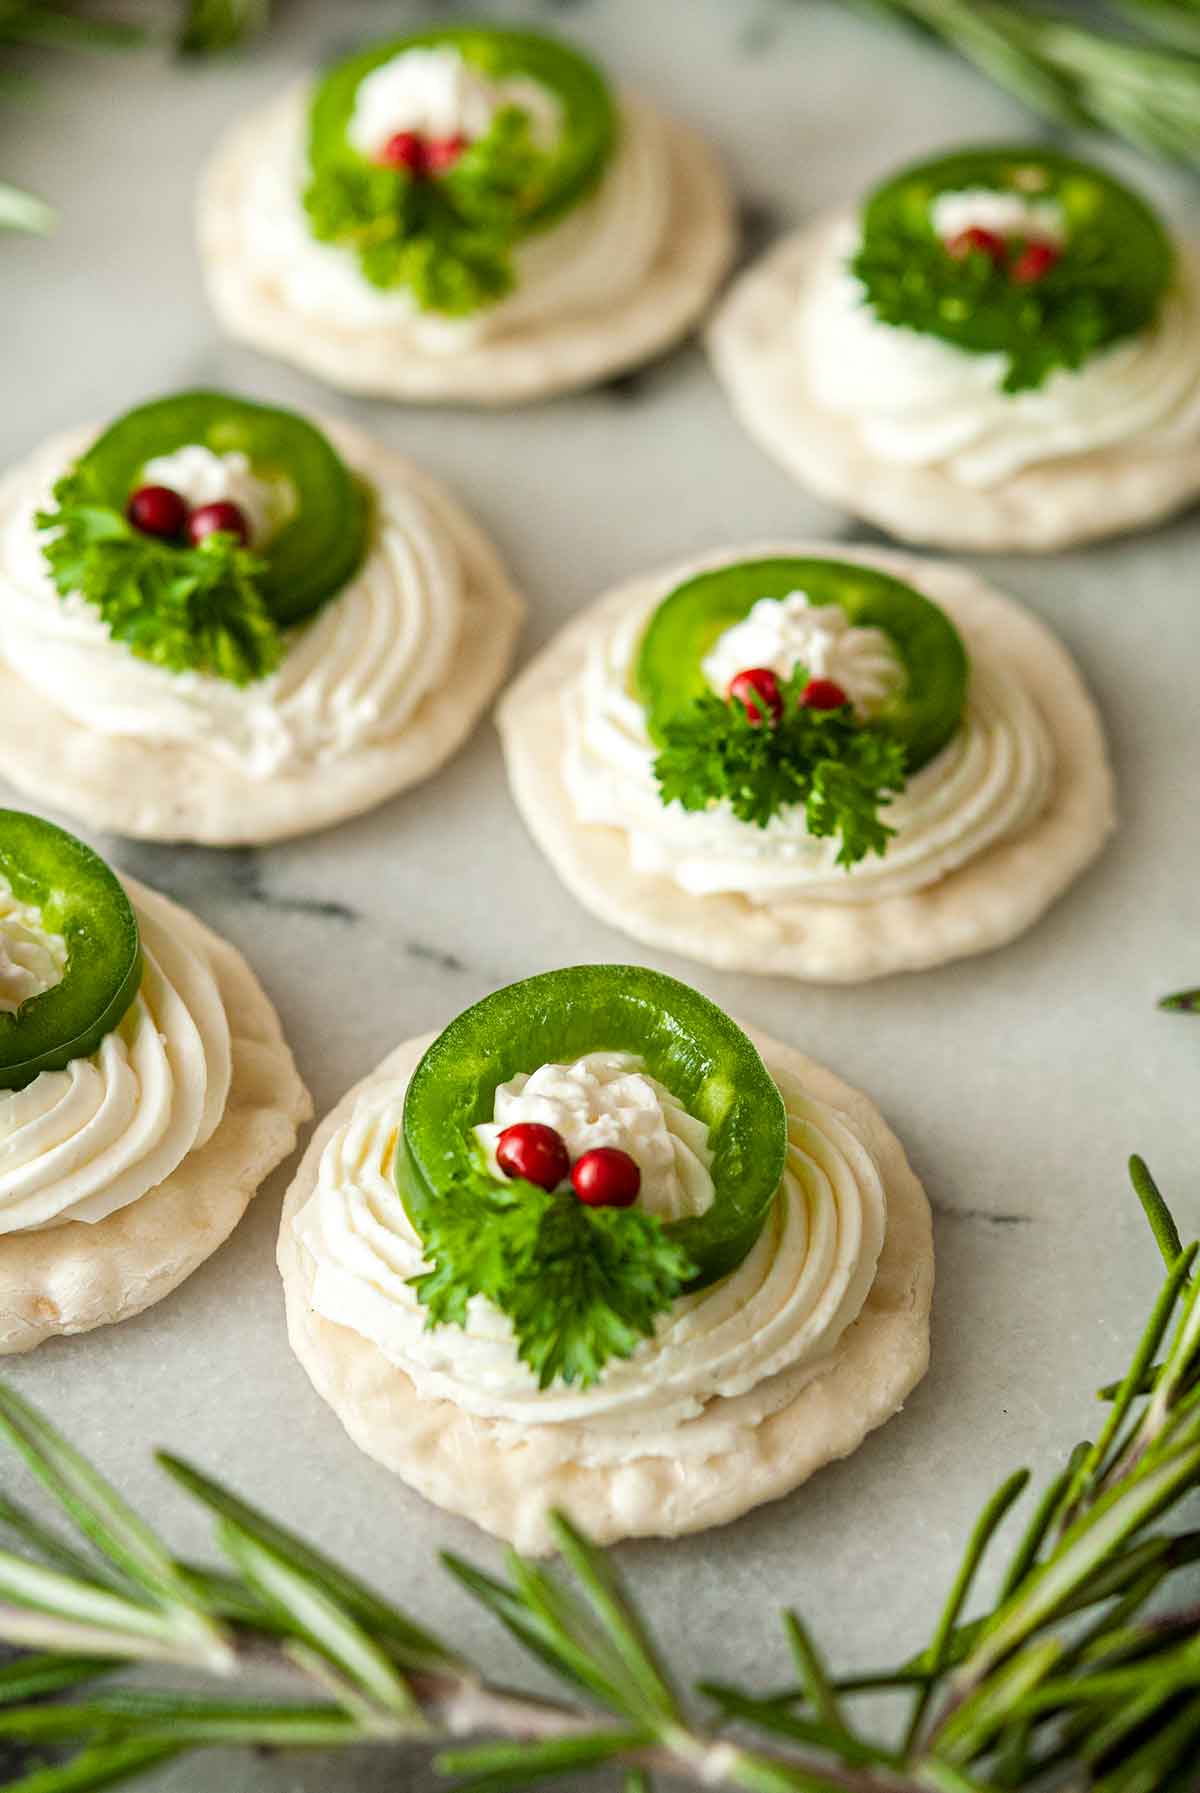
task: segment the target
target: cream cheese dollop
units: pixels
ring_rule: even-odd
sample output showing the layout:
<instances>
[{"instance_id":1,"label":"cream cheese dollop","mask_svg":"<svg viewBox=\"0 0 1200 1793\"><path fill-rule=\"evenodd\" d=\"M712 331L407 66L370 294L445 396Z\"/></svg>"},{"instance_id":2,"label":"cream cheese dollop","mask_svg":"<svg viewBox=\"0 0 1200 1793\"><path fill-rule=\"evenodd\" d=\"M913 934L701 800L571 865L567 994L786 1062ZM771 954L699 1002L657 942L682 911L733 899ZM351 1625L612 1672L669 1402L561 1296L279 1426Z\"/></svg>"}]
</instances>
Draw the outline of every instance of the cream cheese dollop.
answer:
<instances>
[{"instance_id":1,"label":"cream cheese dollop","mask_svg":"<svg viewBox=\"0 0 1200 1793\"><path fill-rule=\"evenodd\" d=\"M969 488L986 489L1057 459L1142 443L1159 451L1174 441L1193 442L1200 436L1200 256L1180 247L1177 274L1153 326L1092 356L1078 370L1055 369L1040 387L1011 394L1001 390L1008 363L1004 355L974 354L929 334L883 323L876 317L850 265L859 243L858 225L848 222L830 233L800 295L787 354L801 357L808 389L821 407L852 422L873 457L896 466L938 469ZM986 222L965 208L982 204L970 194L955 194L970 222Z\"/></svg>"},{"instance_id":2,"label":"cream cheese dollop","mask_svg":"<svg viewBox=\"0 0 1200 1793\"><path fill-rule=\"evenodd\" d=\"M146 963L141 988L127 1016L90 1057L72 1061L65 1070L43 1072L22 1090L0 1092L0 1235L74 1222L93 1224L132 1204L166 1179L188 1155L209 1140L224 1114L232 1076L231 1033L216 979L201 950L177 931L167 905L146 892L135 904Z\"/></svg>"},{"instance_id":3,"label":"cream cheese dollop","mask_svg":"<svg viewBox=\"0 0 1200 1793\"><path fill-rule=\"evenodd\" d=\"M486 135L500 109L518 106L528 114L534 141L542 148L552 148L562 131L561 107L555 95L541 83L527 77L490 78L448 44L408 49L376 67L359 84L347 135L352 146L369 159L375 159L393 135L409 130L434 139L449 139L461 133L472 140Z\"/></svg>"},{"instance_id":4,"label":"cream cheese dollop","mask_svg":"<svg viewBox=\"0 0 1200 1793\"><path fill-rule=\"evenodd\" d=\"M58 443L34 460L0 520L0 652L17 673L71 719L100 733L192 747L254 779L266 779L342 758L397 735L450 670L463 625L467 576L454 522L427 490L398 480L394 462L382 464L374 488L374 515L367 557L355 577L308 621L287 633L285 658L274 674L243 687L199 673L171 673L139 658L111 637L96 611L82 597L61 598L49 575L34 518L70 459ZM372 464L355 466L370 478Z\"/></svg>"},{"instance_id":5,"label":"cream cheese dollop","mask_svg":"<svg viewBox=\"0 0 1200 1793\"><path fill-rule=\"evenodd\" d=\"M1039 199L1016 193L978 187L945 192L938 195L930 209L931 222L938 237L946 241L971 228L985 229L1003 237L1030 237L1060 245L1066 234L1065 219L1061 206L1054 199Z\"/></svg>"},{"instance_id":6,"label":"cream cheese dollop","mask_svg":"<svg viewBox=\"0 0 1200 1793\"><path fill-rule=\"evenodd\" d=\"M741 621L721 633L702 663L702 671L712 690L723 697L737 672L751 668L769 668L782 680L788 679L799 664L811 679L828 679L840 686L861 718L871 718L903 682L903 667L889 639L880 628L853 626L839 605L813 605L805 593L795 591L781 599L760 598Z\"/></svg>"},{"instance_id":7,"label":"cream cheese dollop","mask_svg":"<svg viewBox=\"0 0 1200 1793\"><path fill-rule=\"evenodd\" d=\"M520 1073L496 1089L492 1122L479 1124L473 1131L493 1176L503 1177L494 1152L502 1130L525 1121L550 1126L562 1136L572 1163L592 1148L616 1148L633 1157L642 1176L638 1204L667 1222L705 1213L714 1200L708 1130L667 1088L649 1074L636 1055L620 1052L591 1052L569 1064L545 1064L531 1073Z\"/></svg>"},{"instance_id":8,"label":"cream cheese dollop","mask_svg":"<svg viewBox=\"0 0 1200 1793\"><path fill-rule=\"evenodd\" d=\"M777 1412L806 1384L830 1367L873 1282L886 1227L886 1198L877 1163L848 1117L807 1095L797 1081L779 1078L789 1117L785 1179L762 1233L745 1261L725 1279L677 1302L629 1360L608 1362L599 1381L586 1391L559 1383L544 1391L517 1356L508 1319L481 1297L471 1301L467 1326L429 1329L410 1279L427 1267L392 1174L405 1090L401 1083L366 1090L322 1153L315 1190L292 1224L312 1263L311 1300L318 1313L368 1339L410 1377L421 1397L445 1401L498 1427L516 1446L533 1426L571 1460L583 1464L620 1463L639 1456L709 1456L729 1447L730 1435Z\"/></svg>"},{"instance_id":9,"label":"cream cheese dollop","mask_svg":"<svg viewBox=\"0 0 1200 1793\"><path fill-rule=\"evenodd\" d=\"M640 642L657 595L590 639L581 675L563 692L564 782L578 823L614 827L626 833L633 869L666 877L691 894L737 893L758 904L802 900L848 903L878 901L925 887L1031 822L1043 810L1053 784L1054 758L1049 734L1032 696L1018 681L984 654L973 660L964 724L949 743L880 813L894 834L883 857L869 857L846 869L836 864L839 841L809 836L801 808L782 810L763 828L738 820L725 803L694 813L662 804L652 770L656 754L633 678Z\"/></svg>"},{"instance_id":10,"label":"cream cheese dollop","mask_svg":"<svg viewBox=\"0 0 1200 1793\"><path fill-rule=\"evenodd\" d=\"M307 96L284 107L252 173L244 196L241 241L250 274L277 290L287 307L308 316L316 329L385 328L400 354L406 345L422 354L451 356L486 342L584 313L603 312L619 305L643 285L666 240L672 202L670 145L665 125L650 107L630 98L622 103L617 148L596 189L549 227L520 240L514 252L515 287L505 298L462 319L421 311L406 288L382 289L365 280L353 251L314 239L302 201L310 177L307 162Z\"/></svg>"},{"instance_id":11,"label":"cream cheese dollop","mask_svg":"<svg viewBox=\"0 0 1200 1793\"><path fill-rule=\"evenodd\" d=\"M237 450L218 454L203 444L187 444L166 455L154 457L144 465L141 478L144 484L165 486L177 492L192 509L223 501L235 502L248 523L250 547L262 547L285 521L293 500L283 483L260 478L254 473L248 456Z\"/></svg>"},{"instance_id":12,"label":"cream cheese dollop","mask_svg":"<svg viewBox=\"0 0 1200 1793\"><path fill-rule=\"evenodd\" d=\"M15 1013L23 1003L52 989L63 979L67 961L66 939L45 926L41 910L16 898L7 879L0 876L0 1012Z\"/></svg>"}]
</instances>

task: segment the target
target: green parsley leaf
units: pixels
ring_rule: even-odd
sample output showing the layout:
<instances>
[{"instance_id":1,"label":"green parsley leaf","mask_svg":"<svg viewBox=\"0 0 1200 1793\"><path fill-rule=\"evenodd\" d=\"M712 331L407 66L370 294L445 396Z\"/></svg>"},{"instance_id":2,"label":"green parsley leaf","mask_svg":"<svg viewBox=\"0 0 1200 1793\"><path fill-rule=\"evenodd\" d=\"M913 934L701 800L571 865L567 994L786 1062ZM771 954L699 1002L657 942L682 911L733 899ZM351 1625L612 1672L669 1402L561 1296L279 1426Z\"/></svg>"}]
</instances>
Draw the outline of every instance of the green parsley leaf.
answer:
<instances>
[{"instance_id":1,"label":"green parsley leaf","mask_svg":"<svg viewBox=\"0 0 1200 1793\"><path fill-rule=\"evenodd\" d=\"M374 165L359 157L345 157L314 172L304 202L315 237L356 251L363 276L380 289L407 287L421 309L452 317L466 316L506 296L515 282L512 251L526 221L543 200L552 157L535 145L529 115L519 107L505 107L496 115L488 132L469 146L444 176L417 179L405 170Z\"/></svg>"},{"instance_id":2,"label":"green parsley leaf","mask_svg":"<svg viewBox=\"0 0 1200 1793\"><path fill-rule=\"evenodd\" d=\"M879 808L905 784L905 748L883 731L860 724L849 705L824 711L803 707L798 701L809 675L800 667L780 686L784 710L777 724L754 723L743 704L706 693L663 727L663 747L653 766L663 804L679 802L686 811L701 811L726 801L737 819L761 827L787 808L802 804L809 833L820 838L841 836L837 863L847 868L871 853L883 856L893 831L879 819Z\"/></svg>"},{"instance_id":3,"label":"green parsley leaf","mask_svg":"<svg viewBox=\"0 0 1200 1793\"><path fill-rule=\"evenodd\" d=\"M466 223L482 229L495 229L499 219L514 231L543 203L547 176L552 158L535 144L530 115L518 106L505 106L495 116L488 132L470 144L440 183L440 191Z\"/></svg>"},{"instance_id":4,"label":"green parsley leaf","mask_svg":"<svg viewBox=\"0 0 1200 1793\"><path fill-rule=\"evenodd\" d=\"M668 1310L695 1271L685 1252L669 1238L658 1218L639 1209L589 1208L570 1193L550 1193L517 1178L501 1184L483 1173L459 1182L449 1197L440 1202L423 1238L424 1257L432 1269L412 1280L431 1326L466 1324L471 1297L482 1294L511 1319L518 1354L546 1389L556 1380L586 1388L596 1382L609 1359L630 1357L643 1338L653 1335L657 1316Z\"/></svg>"},{"instance_id":5,"label":"green parsley leaf","mask_svg":"<svg viewBox=\"0 0 1200 1793\"><path fill-rule=\"evenodd\" d=\"M54 532L42 548L56 588L63 598L77 595L95 607L113 639L124 643L134 654L171 672L197 671L243 686L272 672L282 657L284 643L256 583L265 564L229 534L214 534L195 547L176 546L139 533L117 509L92 502L77 475L69 472L53 488L57 509L37 513L37 528Z\"/></svg>"},{"instance_id":6,"label":"green parsley leaf","mask_svg":"<svg viewBox=\"0 0 1200 1793\"><path fill-rule=\"evenodd\" d=\"M1055 369L1077 369L1102 348L1145 327L1147 320L1142 299L1132 293L1122 265L1099 230L1076 229L1059 260L1036 284L1018 284L981 249L956 260L936 237L878 227L869 232L851 265L876 316L885 323L940 337L973 352L1006 354L1009 363L1000 389L1011 394L1040 387ZM1022 241L1012 240L1009 261L1020 253Z\"/></svg>"}]
</instances>

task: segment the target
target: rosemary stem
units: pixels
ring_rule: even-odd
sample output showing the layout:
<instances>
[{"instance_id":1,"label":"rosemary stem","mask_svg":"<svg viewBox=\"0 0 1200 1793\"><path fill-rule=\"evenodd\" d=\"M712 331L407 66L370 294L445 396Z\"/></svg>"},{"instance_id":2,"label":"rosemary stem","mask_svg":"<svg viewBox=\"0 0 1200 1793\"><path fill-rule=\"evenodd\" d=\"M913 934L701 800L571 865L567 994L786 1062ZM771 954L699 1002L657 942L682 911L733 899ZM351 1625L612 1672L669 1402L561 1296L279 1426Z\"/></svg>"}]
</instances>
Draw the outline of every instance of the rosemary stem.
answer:
<instances>
[{"instance_id":1,"label":"rosemary stem","mask_svg":"<svg viewBox=\"0 0 1200 1793\"><path fill-rule=\"evenodd\" d=\"M630 1771L662 1772L695 1787L734 1786L752 1793L923 1793L912 1780L769 1752L748 1751L703 1731L674 1726L659 1744L622 1752L618 1763ZM430 1730L429 1741L460 1742L469 1738L505 1739L517 1743L544 1743L628 1732L627 1723L568 1705L537 1699L501 1686L493 1686L470 1672L419 1671L408 1675L408 1685ZM310 1672L274 1638L258 1635L238 1639L238 1661L312 1685ZM364 1744L394 1744L404 1733L362 1729L357 1740Z\"/></svg>"},{"instance_id":2,"label":"rosemary stem","mask_svg":"<svg viewBox=\"0 0 1200 1793\"><path fill-rule=\"evenodd\" d=\"M953 1634L983 1556L997 1529L1014 1503L1024 1491L1030 1478L1028 1470L1021 1470L1005 1482L988 1501L974 1529L938 1625L929 1654L931 1680L917 1690L902 1753L904 1760L911 1762L915 1755L937 1677L945 1666ZM957 1690L959 1698L964 1697L970 1684L964 1682Z\"/></svg>"}]
</instances>

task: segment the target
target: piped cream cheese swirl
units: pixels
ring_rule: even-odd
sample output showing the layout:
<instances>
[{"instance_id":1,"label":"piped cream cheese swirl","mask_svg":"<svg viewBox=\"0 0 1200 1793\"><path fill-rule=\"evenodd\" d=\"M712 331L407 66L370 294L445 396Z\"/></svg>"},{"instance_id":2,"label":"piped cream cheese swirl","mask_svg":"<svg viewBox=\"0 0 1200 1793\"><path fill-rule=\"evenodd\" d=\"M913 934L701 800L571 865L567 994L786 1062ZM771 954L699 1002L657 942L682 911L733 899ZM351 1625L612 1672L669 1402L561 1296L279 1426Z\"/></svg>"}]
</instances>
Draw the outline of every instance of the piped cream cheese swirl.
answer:
<instances>
[{"instance_id":1,"label":"piped cream cheese swirl","mask_svg":"<svg viewBox=\"0 0 1200 1793\"><path fill-rule=\"evenodd\" d=\"M96 1223L134 1202L167 1178L189 1153L209 1140L225 1112L232 1072L230 1028L216 980L199 947L179 930L167 905L150 893L142 893L135 903L146 965L139 995L119 1028L105 1037L96 1053L59 1071L43 1072L23 1090L0 1092L0 1235L72 1222Z\"/></svg>"},{"instance_id":2,"label":"piped cream cheese swirl","mask_svg":"<svg viewBox=\"0 0 1200 1793\"><path fill-rule=\"evenodd\" d=\"M405 288L379 289L366 280L352 251L313 238L302 200L309 179L306 150L308 93L288 96L278 110L242 199L241 246L251 272L275 288L290 308L310 316L315 328L386 328L401 353L406 342L417 353L450 356L480 344L586 312L608 311L641 287L665 242L672 204L670 151L664 122L651 108L631 97L621 101L618 148L597 189L553 225L522 240L515 250L516 285L508 297L461 320L421 311Z\"/></svg>"},{"instance_id":3,"label":"piped cream cheese swirl","mask_svg":"<svg viewBox=\"0 0 1200 1793\"><path fill-rule=\"evenodd\" d=\"M452 522L427 488L398 480L394 456L375 464L358 438L355 469L374 480L375 517L367 557L359 573L310 620L287 633L285 658L275 674L244 687L198 673L169 673L136 656L111 638L95 610L83 598L61 598L49 576L33 514L50 503L51 486L85 443L51 444L7 485L0 521L0 652L18 674L75 721L100 733L189 746L259 780L339 759L401 732L422 700L449 671L460 634L465 600L463 559Z\"/></svg>"},{"instance_id":4,"label":"piped cream cheese swirl","mask_svg":"<svg viewBox=\"0 0 1200 1793\"><path fill-rule=\"evenodd\" d=\"M646 729L644 709L633 690L633 673L643 630L659 594L591 638L582 674L562 695L566 743L562 774L579 823L616 827L627 834L633 868L666 877L693 895L735 892L761 905L796 900L849 903L877 901L923 888L1031 822L1045 806L1053 781L1053 747L1034 699L1009 673L984 654L973 659L965 721L950 743L881 810L881 819L896 831L883 857L868 857L847 870L835 864L839 841L810 837L798 807L777 813L764 829L737 819L726 804L693 813L661 802L653 771L655 751Z\"/></svg>"},{"instance_id":5,"label":"piped cream cheese swirl","mask_svg":"<svg viewBox=\"0 0 1200 1793\"><path fill-rule=\"evenodd\" d=\"M1063 458L1144 442L1160 451L1174 441L1194 443L1200 435L1200 254L1180 246L1177 276L1152 327L1093 356L1077 370L1056 369L1040 387L1010 395L1001 389L1007 366L1006 356L973 354L936 337L879 321L849 265L858 243L858 225L847 221L828 234L800 297L789 354L801 356L809 390L822 407L853 422L872 455L896 466L938 468L969 488L989 489L1031 468Z\"/></svg>"},{"instance_id":6,"label":"piped cream cheese swirl","mask_svg":"<svg viewBox=\"0 0 1200 1793\"><path fill-rule=\"evenodd\" d=\"M527 1439L529 1427L551 1428L563 1455L583 1464L618 1463L638 1456L711 1455L728 1446L729 1433L775 1413L835 1360L840 1341L859 1313L873 1282L886 1227L886 1197L876 1161L848 1118L812 1097L791 1077L778 1077L788 1112L789 1149L783 1185L762 1233L744 1263L719 1283L678 1301L629 1361L609 1361L598 1383L585 1391L557 1384L544 1391L517 1356L508 1319L481 1297L471 1301L467 1326L429 1329L410 1279L424 1269L421 1244L397 1191L392 1173L405 1096L402 1082L368 1089L325 1147L313 1194L294 1220L297 1237L312 1260L311 1300L318 1313L368 1339L409 1376L422 1398L451 1400L460 1409Z\"/></svg>"}]
</instances>

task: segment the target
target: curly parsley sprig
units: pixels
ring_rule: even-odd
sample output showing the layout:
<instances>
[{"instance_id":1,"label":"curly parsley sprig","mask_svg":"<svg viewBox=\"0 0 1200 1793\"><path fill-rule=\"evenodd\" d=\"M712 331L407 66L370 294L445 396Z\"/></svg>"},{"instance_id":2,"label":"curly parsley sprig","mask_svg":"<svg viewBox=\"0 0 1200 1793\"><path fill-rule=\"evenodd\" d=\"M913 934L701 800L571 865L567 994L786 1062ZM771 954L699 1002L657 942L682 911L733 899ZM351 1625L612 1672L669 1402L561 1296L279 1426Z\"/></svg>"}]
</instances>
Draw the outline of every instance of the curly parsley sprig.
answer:
<instances>
[{"instance_id":1,"label":"curly parsley sprig","mask_svg":"<svg viewBox=\"0 0 1200 1793\"><path fill-rule=\"evenodd\" d=\"M1014 283L1007 266L999 266L985 251L975 251L959 259L949 254L941 241L909 231L876 229L870 232L852 264L876 316L884 323L938 336L960 346L1002 345L1009 364L1000 388L1009 394L1039 388L1056 369L1078 370L1099 349L1146 326L1143 306L1131 299L1125 272L1101 232L1076 229L1057 263L1034 285Z\"/></svg>"},{"instance_id":2,"label":"curly parsley sprig","mask_svg":"<svg viewBox=\"0 0 1200 1793\"><path fill-rule=\"evenodd\" d=\"M663 804L679 802L686 811L701 811L726 801L737 819L761 827L788 807L804 806L807 831L819 838L841 836L837 863L848 868L870 854L882 855L894 830L882 823L878 811L906 783L904 746L882 731L862 725L848 704L832 711L803 707L799 701L809 673L798 666L780 688L783 706L779 720L767 726L753 720L743 704L706 693L662 728L662 748L653 765Z\"/></svg>"},{"instance_id":3,"label":"curly parsley sprig","mask_svg":"<svg viewBox=\"0 0 1200 1793\"><path fill-rule=\"evenodd\" d=\"M273 671L283 655L282 638L257 585L265 564L229 534L213 534L194 547L173 545L141 533L115 508L93 502L76 473L68 473L53 487L57 508L36 513L37 528L52 533L42 548L56 588L63 597L79 595L96 609L113 639L124 643L135 655L174 673L196 671L242 686Z\"/></svg>"},{"instance_id":4,"label":"curly parsley sprig","mask_svg":"<svg viewBox=\"0 0 1200 1793\"><path fill-rule=\"evenodd\" d=\"M480 1294L509 1316L518 1353L545 1389L557 1380L585 1388L596 1382L609 1359L630 1357L696 1272L685 1252L668 1237L659 1219L641 1209L588 1208L571 1193L551 1193L518 1178L501 1183L481 1173L459 1181L450 1198L437 1202L432 1220L423 1222L423 1251L431 1269L412 1280L431 1326L466 1325L470 1300Z\"/></svg>"},{"instance_id":5,"label":"curly parsley sprig","mask_svg":"<svg viewBox=\"0 0 1200 1793\"><path fill-rule=\"evenodd\" d=\"M525 222L540 204L552 158L535 144L529 114L519 107L505 107L498 112L488 132L469 145L452 167L435 179L416 177L404 169L374 165L356 157L317 168L305 194L305 205L315 237L356 251L364 277L381 290L406 286L422 309L458 318L505 297L515 283L512 252Z\"/></svg>"}]
</instances>

